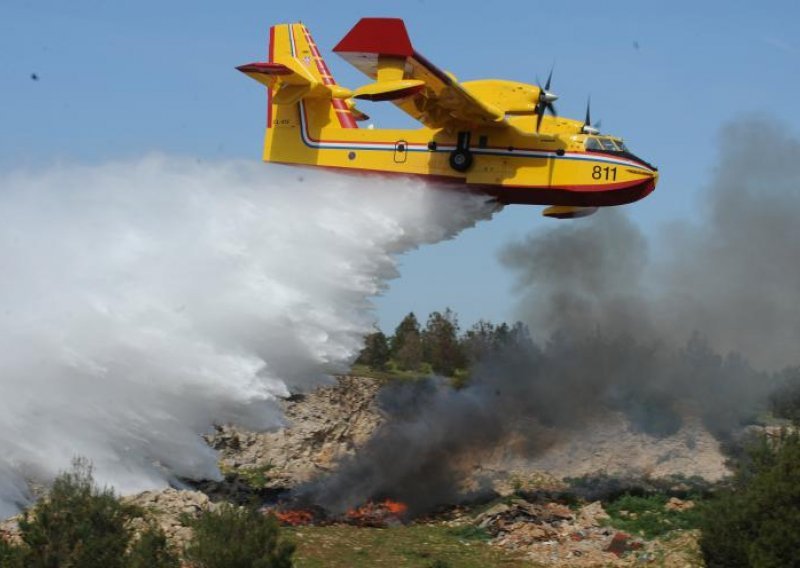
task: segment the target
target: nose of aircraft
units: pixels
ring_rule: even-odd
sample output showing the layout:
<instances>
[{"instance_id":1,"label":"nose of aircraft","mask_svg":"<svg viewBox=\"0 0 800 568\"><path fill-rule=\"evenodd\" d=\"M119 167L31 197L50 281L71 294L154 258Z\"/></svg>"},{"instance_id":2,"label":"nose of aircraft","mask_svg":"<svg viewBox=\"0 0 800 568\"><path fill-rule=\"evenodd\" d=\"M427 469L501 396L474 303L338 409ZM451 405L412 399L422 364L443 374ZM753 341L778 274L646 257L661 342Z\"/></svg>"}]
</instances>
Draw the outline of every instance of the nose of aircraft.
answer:
<instances>
[{"instance_id":1,"label":"nose of aircraft","mask_svg":"<svg viewBox=\"0 0 800 568\"><path fill-rule=\"evenodd\" d=\"M653 171L650 174L650 180L646 181L647 191L645 195L650 193L654 191L658 183L659 177L659 173L657 169L653 167Z\"/></svg>"}]
</instances>

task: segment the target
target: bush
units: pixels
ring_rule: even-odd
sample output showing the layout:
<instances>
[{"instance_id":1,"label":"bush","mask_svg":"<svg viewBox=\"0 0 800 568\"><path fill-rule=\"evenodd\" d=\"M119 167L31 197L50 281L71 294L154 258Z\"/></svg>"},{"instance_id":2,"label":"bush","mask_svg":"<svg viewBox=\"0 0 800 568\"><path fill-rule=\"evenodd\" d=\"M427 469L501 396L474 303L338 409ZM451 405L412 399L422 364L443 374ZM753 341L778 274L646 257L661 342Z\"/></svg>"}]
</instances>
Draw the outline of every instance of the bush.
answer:
<instances>
[{"instance_id":1,"label":"bush","mask_svg":"<svg viewBox=\"0 0 800 568\"><path fill-rule=\"evenodd\" d=\"M23 564L22 549L12 545L0 537L0 567L5 568L23 568Z\"/></svg>"},{"instance_id":2,"label":"bush","mask_svg":"<svg viewBox=\"0 0 800 568\"><path fill-rule=\"evenodd\" d=\"M87 461L78 459L74 462L72 471L63 473L56 478L48 498L39 502L19 523L22 539L25 544L24 565L28 568L57 568L61 567L102 568L125 567L125 555L131 536L127 523L137 512L134 508L120 503L111 489L100 490L94 486L91 467Z\"/></svg>"},{"instance_id":3,"label":"bush","mask_svg":"<svg viewBox=\"0 0 800 568\"><path fill-rule=\"evenodd\" d=\"M0 541L0 566L14 568L175 568L179 565L176 557L170 553L163 532L153 527L143 532L139 539L131 546L132 531L129 524L132 519L143 514L137 507L122 504L111 489L99 489L95 486L89 461L76 459L72 471L59 474L47 498L41 501L19 521L19 525L23 546L16 546Z\"/></svg>"},{"instance_id":4,"label":"bush","mask_svg":"<svg viewBox=\"0 0 800 568\"><path fill-rule=\"evenodd\" d=\"M274 517L264 515L254 507L242 508L222 503L216 511L207 512L192 523L193 537L186 551L186 558L199 568L289 568L293 565L292 558L295 546L279 538L278 523Z\"/></svg>"},{"instance_id":5,"label":"bush","mask_svg":"<svg viewBox=\"0 0 800 568\"><path fill-rule=\"evenodd\" d=\"M790 434L772 446L765 439L748 453L748 459L740 468L732 488L722 493L704 509L702 523L701 549L708 568L768 567L785 568L800 566L800 557L796 554L800 547L800 456L800 437Z\"/></svg>"},{"instance_id":6,"label":"bush","mask_svg":"<svg viewBox=\"0 0 800 568\"><path fill-rule=\"evenodd\" d=\"M611 524L618 529L648 538L655 538L677 529L683 530L696 528L699 523L699 514L696 508L688 509L683 511L667 510L668 496L660 493L646 496L625 495L607 505L605 509L611 518Z\"/></svg>"},{"instance_id":7,"label":"bush","mask_svg":"<svg viewBox=\"0 0 800 568\"><path fill-rule=\"evenodd\" d=\"M162 529L154 525L150 525L146 530L141 533L139 537L134 543L129 550L126 564L127 568L180 568L180 562L177 556L171 551L167 541L166 536Z\"/></svg>"}]
</instances>

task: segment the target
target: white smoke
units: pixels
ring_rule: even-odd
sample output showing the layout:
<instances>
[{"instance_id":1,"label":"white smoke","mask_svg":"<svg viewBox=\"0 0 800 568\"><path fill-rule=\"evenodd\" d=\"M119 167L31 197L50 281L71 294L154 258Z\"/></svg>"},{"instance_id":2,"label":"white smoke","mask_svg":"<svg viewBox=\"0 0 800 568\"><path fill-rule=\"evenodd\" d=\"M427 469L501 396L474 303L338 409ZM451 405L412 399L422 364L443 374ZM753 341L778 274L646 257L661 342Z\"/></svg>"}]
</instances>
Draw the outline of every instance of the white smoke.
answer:
<instances>
[{"instance_id":1,"label":"white smoke","mask_svg":"<svg viewBox=\"0 0 800 568\"><path fill-rule=\"evenodd\" d=\"M173 477L217 478L216 457L199 436L215 423L231 421L253 428L265 428L281 422L274 398L311 387L348 366L375 322L370 297L381 292L397 272L394 256L424 243L438 242L490 215L493 208L480 197L431 189L418 182L356 177L240 162L206 164L182 159L153 157L93 167L66 166L0 175L0 503L0 514L11 514L26 498L25 479L49 479L80 455L93 461L98 481L126 492L165 485Z\"/></svg>"}]
</instances>

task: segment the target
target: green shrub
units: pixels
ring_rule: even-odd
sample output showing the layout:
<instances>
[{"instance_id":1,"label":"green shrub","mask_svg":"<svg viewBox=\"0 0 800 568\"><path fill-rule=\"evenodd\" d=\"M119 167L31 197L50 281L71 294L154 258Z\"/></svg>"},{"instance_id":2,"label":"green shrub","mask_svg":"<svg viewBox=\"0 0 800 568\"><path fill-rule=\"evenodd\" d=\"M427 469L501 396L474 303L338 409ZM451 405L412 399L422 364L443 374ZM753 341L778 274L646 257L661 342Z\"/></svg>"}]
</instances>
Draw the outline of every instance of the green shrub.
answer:
<instances>
[{"instance_id":1,"label":"green shrub","mask_svg":"<svg viewBox=\"0 0 800 568\"><path fill-rule=\"evenodd\" d=\"M732 488L723 492L705 507L702 522L701 549L708 568L766 567L787 568L800 566L800 508L800 440L797 435L791 435L772 445L765 440L748 453L748 460L742 464Z\"/></svg>"},{"instance_id":2,"label":"green shrub","mask_svg":"<svg viewBox=\"0 0 800 568\"><path fill-rule=\"evenodd\" d=\"M76 459L70 472L61 473L55 480L48 497L37 503L19 522L22 546L13 546L0 539L0 567L7 568L179 568L178 559L170 552L163 531L151 526L131 545L133 533L129 523L132 519L143 515L143 511L137 507L121 503L110 488L98 489L94 483L91 466L87 460Z\"/></svg>"},{"instance_id":3,"label":"green shrub","mask_svg":"<svg viewBox=\"0 0 800 568\"><path fill-rule=\"evenodd\" d=\"M164 532L161 528L151 524L139 537L133 544L128 552L126 566L128 568L180 568L179 558L171 551Z\"/></svg>"},{"instance_id":4,"label":"green shrub","mask_svg":"<svg viewBox=\"0 0 800 568\"><path fill-rule=\"evenodd\" d=\"M295 546L279 538L278 524L274 517L264 515L253 507L242 508L222 503L216 511L207 512L192 523L193 537L186 551L186 558L199 568L289 568L293 565L292 558Z\"/></svg>"},{"instance_id":5,"label":"green shrub","mask_svg":"<svg viewBox=\"0 0 800 568\"><path fill-rule=\"evenodd\" d=\"M654 538L676 529L696 529L700 521L700 512L695 508L679 511L665 509L669 498L664 493L645 496L625 495L610 503L604 507L611 518L611 524L618 529L648 538Z\"/></svg>"},{"instance_id":6,"label":"green shrub","mask_svg":"<svg viewBox=\"0 0 800 568\"><path fill-rule=\"evenodd\" d=\"M23 549L12 545L0 537L0 567L5 568L23 568L23 557L22 555Z\"/></svg>"},{"instance_id":7,"label":"green shrub","mask_svg":"<svg viewBox=\"0 0 800 568\"><path fill-rule=\"evenodd\" d=\"M94 486L91 467L87 461L79 459L74 462L72 471L63 473L56 478L48 498L40 501L19 523L22 539L25 545L24 555L26 568L64 568L69 567L92 568L122 568L125 564L125 555L131 535L126 522L138 513L135 508L121 504L111 489L99 489Z\"/></svg>"}]
</instances>

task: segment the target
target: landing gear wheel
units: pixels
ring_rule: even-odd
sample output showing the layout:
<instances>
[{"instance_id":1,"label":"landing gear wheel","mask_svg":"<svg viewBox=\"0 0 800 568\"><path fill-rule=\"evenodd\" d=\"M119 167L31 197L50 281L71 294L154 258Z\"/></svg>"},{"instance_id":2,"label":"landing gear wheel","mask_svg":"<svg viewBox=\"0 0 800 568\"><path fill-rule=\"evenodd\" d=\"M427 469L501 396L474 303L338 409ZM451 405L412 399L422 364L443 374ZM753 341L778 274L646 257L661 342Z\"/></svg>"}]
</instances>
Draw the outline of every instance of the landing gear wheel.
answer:
<instances>
[{"instance_id":1,"label":"landing gear wheel","mask_svg":"<svg viewBox=\"0 0 800 568\"><path fill-rule=\"evenodd\" d=\"M473 157L471 151L464 149L456 149L450 154L449 161L451 168L459 172L466 172L471 166L473 162Z\"/></svg>"}]
</instances>

